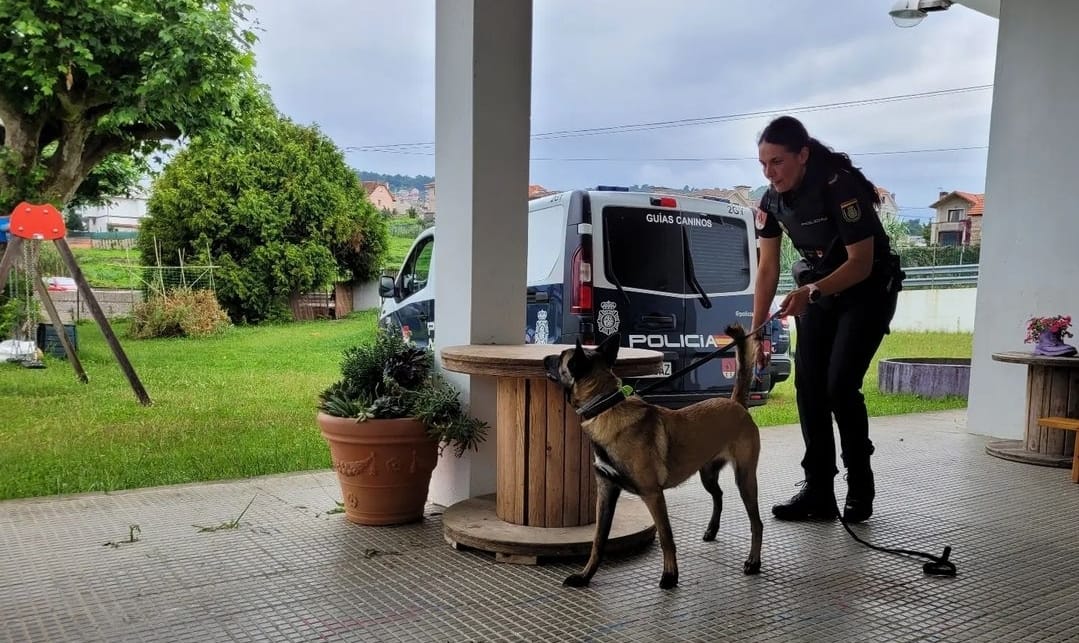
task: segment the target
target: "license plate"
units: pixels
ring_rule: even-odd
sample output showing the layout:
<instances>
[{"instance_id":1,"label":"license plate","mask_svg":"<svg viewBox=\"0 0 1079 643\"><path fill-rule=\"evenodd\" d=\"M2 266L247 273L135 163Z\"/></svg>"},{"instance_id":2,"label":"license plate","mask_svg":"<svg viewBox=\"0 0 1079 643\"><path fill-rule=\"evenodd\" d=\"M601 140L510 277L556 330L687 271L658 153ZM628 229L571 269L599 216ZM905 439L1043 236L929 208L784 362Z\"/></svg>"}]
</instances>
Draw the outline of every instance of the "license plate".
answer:
<instances>
[{"instance_id":1,"label":"license plate","mask_svg":"<svg viewBox=\"0 0 1079 643\"><path fill-rule=\"evenodd\" d=\"M660 378L672 375L673 369L673 362L665 361L662 362L661 371L655 374L651 374L640 376L646 378Z\"/></svg>"}]
</instances>

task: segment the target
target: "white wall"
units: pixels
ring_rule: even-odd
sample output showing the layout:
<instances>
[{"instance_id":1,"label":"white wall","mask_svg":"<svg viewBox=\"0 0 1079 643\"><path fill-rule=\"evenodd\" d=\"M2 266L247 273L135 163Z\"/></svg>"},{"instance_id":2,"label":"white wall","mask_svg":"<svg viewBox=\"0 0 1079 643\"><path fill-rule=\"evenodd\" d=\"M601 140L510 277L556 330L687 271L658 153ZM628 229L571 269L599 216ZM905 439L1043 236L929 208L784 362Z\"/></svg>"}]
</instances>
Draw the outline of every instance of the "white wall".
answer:
<instances>
[{"instance_id":1,"label":"white wall","mask_svg":"<svg viewBox=\"0 0 1079 643\"><path fill-rule=\"evenodd\" d=\"M1023 436L1026 367L992 361L992 352L1031 349L1023 343L1026 319L1033 315L1068 314L1079 320L1079 298L1075 284L1079 277L1076 244L1079 237L1079 218L1072 208L1079 143L1076 106L1079 102L1079 74L1075 73L1075 63L1079 58L1079 42L1074 29L1079 23L1079 3L1074 0L1002 0L1001 5L987 172L986 209L984 220L967 430L973 433L1015 439Z\"/></svg>"},{"instance_id":2,"label":"white wall","mask_svg":"<svg viewBox=\"0 0 1079 643\"><path fill-rule=\"evenodd\" d=\"M975 327L975 317L977 288L956 288L952 289L907 290L900 292L896 313L891 326L893 331L973 332Z\"/></svg>"},{"instance_id":3,"label":"white wall","mask_svg":"<svg viewBox=\"0 0 1079 643\"><path fill-rule=\"evenodd\" d=\"M917 290L905 290L900 293L895 316L891 325L892 332L902 332L935 331L940 332L973 332L975 327L975 319L977 288L955 288L951 289ZM776 297L775 301L777 305L782 301L784 294Z\"/></svg>"},{"instance_id":4,"label":"white wall","mask_svg":"<svg viewBox=\"0 0 1079 643\"><path fill-rule=\"evenodd\" d=\"M145 217L147 200L143 198L117 198L108 204L101 206L91 206L83 208L79 212L80 216L88 222L88 229L92 232L106 232L109 225L126 226L137 226L140 220Z\"/></svg>"},{"instance_id":5,"label":"white wall","mask_svg":"<svg viewBox=\"0 0 1079 643\"><path fill-rule=\"evenodd\" d=\"M353 286L353 311L356 311L381 308L382 300L379 294L379 279L355 283Z\"/></svg>"}]
</instances>

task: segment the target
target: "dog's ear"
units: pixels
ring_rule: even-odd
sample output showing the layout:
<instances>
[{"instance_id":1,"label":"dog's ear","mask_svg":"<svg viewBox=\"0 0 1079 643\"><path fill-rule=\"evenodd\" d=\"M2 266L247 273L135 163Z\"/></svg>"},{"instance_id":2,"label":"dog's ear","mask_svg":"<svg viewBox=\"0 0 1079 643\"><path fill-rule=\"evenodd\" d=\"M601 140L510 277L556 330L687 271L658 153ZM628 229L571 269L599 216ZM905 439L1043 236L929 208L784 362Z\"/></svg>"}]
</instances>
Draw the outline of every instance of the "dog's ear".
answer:
<instances>
[{"instance_id":1,"label":"dog's ear","mask_svg":"<svg viewBox=\"0 0 1079 643\"><path fill-rule=\"evenodd\" d=\"M598 347L597 349L604 361L608 367L613 367L616 360L620 345L620 333L614 333L606 338Z\"/></svg>"},{"instance_id":2,"label":"dog's ear","mask_svg":"<svg viewBox=\"0 0 1079 643\"><path fill-rule=\"evenodd\" d=\"M567 361L566 364L570 374L574 380L584 377L590 371L590 360L588 355L580 344L579 339L577 347Z\"/></svg>"}]
</instances>

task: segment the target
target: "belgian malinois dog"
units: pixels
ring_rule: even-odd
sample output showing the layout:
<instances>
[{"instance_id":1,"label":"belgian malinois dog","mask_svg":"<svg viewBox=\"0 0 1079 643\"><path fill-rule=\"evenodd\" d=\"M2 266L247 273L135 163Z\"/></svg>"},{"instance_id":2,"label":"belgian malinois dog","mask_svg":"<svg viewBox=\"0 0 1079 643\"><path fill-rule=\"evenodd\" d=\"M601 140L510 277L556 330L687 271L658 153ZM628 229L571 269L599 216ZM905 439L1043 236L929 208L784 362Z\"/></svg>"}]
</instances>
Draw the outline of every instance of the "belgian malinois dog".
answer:
<instances>
[{"instance_id":1,"label":"belgian malinois dog","mask_svg":"<svg viewBox=\"0 0 1079 643\"><path fill-rule=\"evenodd\" d=\"M677 410L650 404L635 394L590 419L582 419L581 428L591 440L595 456L594 467L597 480L597 523L590 556L583 570L566 578L563 585L575 587L587 586L600 564L611 527L616 503L622 490L640 496L654 519L663 553L663 571L659 587L667 589L677 586L678 574L675 547L663 491L680 485L696 472L713 500L713 510L703 538L706 542L716 539L722 507L722 492L718 483L718 474L728 461L733 462L736 481L751 524L751 550L743 566L744 574L759 573L763 525L759 515L756 469L760 450L759 429L747 408L754 361L755 344L736 323L725 329L736 345L737 375L731 398L711 398ZM544 359L547 376L563 385L570 405L579 410L617 391L622 383L612 370L618 354L620 337L614 333L592 350L580 344Z\"/></svg>"}]
</instances>

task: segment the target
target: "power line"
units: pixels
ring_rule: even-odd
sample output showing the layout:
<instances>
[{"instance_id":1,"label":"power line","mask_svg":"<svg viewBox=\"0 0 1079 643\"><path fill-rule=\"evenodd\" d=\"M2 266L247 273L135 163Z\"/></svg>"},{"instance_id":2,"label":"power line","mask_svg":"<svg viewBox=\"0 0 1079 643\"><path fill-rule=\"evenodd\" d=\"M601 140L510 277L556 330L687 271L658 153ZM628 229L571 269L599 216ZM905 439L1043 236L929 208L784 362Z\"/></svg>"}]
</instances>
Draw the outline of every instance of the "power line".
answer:
<instances>
[{"instance_id":1,"label":"power line","mask_svg":"<svg viewBox=\"0 0 1079 643\"><path fill-rule=\"evenodd\" d=\"M725 157L530 157L529 161L549 162L553 161L562 162L727 162L758 161L758 156L727 156ZM960 147L928 148L921 149L856 152L847 153L852 157L933 153L938 153L989 149L988 146L964 146ZM421 156L434 156L434 152L426 152L386 149L388 150L369 150L375 152Z\"/></svg>"},{"instance_id":2,"label":"power line","mask_svg":"<svg viewBox=\"0 0 1079 643\"><path fill-rule=\"evenodd\" d=\"M973 92L991 89L994 85L988 84L889 96L778 109L638 123L589 128L550 131L531 135L531 139L548 140L615 133L623 133L737 121L782 113L798 113L824 111L843 108L865 106ZM349 151L367 151L378 152L412 148L433 147L434 141L420 143L399 143L379 145L349 146L343 148Z\"/></svg>"}]
</instances>

